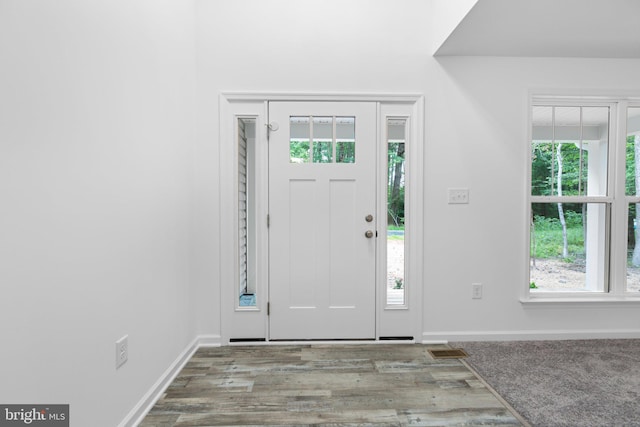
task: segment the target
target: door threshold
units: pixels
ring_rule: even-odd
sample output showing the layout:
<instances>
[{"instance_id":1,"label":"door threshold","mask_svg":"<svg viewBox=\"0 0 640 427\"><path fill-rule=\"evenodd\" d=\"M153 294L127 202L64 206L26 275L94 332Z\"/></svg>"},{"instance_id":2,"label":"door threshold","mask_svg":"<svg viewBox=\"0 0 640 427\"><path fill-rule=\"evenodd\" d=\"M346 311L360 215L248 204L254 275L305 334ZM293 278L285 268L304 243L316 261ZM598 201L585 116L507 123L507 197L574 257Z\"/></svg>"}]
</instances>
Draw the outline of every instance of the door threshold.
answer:
<instances>
[{"instance_id":1,"label":"door threshold","mask_svg":"<svg viewBox=\"0 0 640 427\"><path fill-rule=\"evenodd\" d=\"M412 336L410 340L403 337L396 338L390 337L382 337L378 339L313 339L293 340L275 339L277 340L255 339L230 339L229 346L270 346L298 345L302 346L307 345L369 345L392 344L418 344Z\"/></svg>"}]
</instances>

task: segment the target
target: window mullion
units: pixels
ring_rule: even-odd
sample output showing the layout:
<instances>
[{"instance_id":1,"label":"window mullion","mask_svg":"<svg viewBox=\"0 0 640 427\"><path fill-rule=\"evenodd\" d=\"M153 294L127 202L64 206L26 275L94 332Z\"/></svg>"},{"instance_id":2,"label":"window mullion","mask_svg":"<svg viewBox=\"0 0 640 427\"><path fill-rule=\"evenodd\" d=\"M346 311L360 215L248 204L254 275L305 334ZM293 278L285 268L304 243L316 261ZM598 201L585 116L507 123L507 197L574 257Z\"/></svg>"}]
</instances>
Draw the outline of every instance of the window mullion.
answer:
<instances>
[{"instance_id":1,"label":"window mullion","mask_svg":"<svg viewBox=\"0 0 640 427\"><path fill-rule=\"evenodd\" d=\"M619 296L624 294L626 287L627 265L627 235L628 227L627 223L628 209L626 194L626 121L627 101L621 101L611 107L611 127L609 135L610 139L616 143L611 146L610 154L614 160L610 162L611 166L611 185L609 189L614 196L615 201L612 205L611 235L610 242L610 294Z\"/></svg>"},{"instance_id":2,"label":"window mullion","mask_svg":"<svg viewBox=\"0 0 640 427\"><path fill-rule=\"evenodd\" d=\"M555 173L555 169L556 159L554 155L555 151L555 135L556 127L555 123L556 113L556 108L554 105L552 108L552 119L551 126L552 130L551 151L552 155L551 166L551 195L554 195Z\"/></svg>"},{"instance_id":3,"label":"window mullion","mask_svg":"<svg viewBox=\"0 0 640 427\"><path fill-rule=\"evenodd\" d=\"M583 166L583 140L584 136L583 119L583 109L584 108L580 107L579 129L580 133L579 144L579 163L578 186L578 194L582 196L582 188Z\"/></svg>"}]
</instances>

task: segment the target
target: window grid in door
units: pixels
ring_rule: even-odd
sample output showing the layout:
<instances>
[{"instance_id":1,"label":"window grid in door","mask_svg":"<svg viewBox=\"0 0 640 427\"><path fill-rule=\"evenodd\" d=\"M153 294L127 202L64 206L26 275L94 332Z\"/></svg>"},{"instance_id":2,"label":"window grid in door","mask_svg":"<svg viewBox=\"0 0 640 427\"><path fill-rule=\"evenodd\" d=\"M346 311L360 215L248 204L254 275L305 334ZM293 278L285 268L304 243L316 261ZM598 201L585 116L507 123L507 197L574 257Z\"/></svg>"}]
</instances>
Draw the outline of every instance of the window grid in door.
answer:
<instances>
[{"instance_id":1,"label":"window grid in door","mask_svg":"<svg viewBox=\"0 0 640 427\"><path fill-rule=\"evenodd\" d=\"M333 116L290 116L290 144L289 149L290 163L303 164L314 163L355 163L355 117Z\"/></svg>"}]
</instances>

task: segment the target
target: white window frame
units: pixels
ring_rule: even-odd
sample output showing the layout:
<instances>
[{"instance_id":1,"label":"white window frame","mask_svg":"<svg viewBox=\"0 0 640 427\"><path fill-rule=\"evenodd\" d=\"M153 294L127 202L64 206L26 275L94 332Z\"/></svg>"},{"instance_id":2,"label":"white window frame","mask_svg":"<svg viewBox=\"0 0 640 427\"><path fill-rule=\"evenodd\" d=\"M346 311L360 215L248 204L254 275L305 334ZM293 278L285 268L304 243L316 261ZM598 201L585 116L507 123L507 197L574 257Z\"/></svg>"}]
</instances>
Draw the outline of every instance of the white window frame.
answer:
<instances>
[{"instance_id":1,"label":"white window frame","mask_svg":"<svg viewBox=\"0 0 640 427\"><path fill-rule=\"evenodd\" d=\"M523 304L534 303L625 303L640 303L640 294L627 292L626 280L627 246L627 216L629 203L640 202L640 196L625 196L627 118L627 107L640 106L640 100L621 97L583 96L531 96L529 104L528 119L526 169L527 176L526 183L527 204L526 209L526 273L521 300ZM610 108L607 183L607 194L602 196L531 196L531 162L532 124L532 106L565 106L582 107L605 106ZM609 207L609 211L607 240L604 244L608 245L608 260L605 260L608 285L603 292L532 292L529 287L530 271L530 250L531 246L530 223L532 203L556 203L558 202L581 203L606 203Z\"/></svg>"}]
</instances>

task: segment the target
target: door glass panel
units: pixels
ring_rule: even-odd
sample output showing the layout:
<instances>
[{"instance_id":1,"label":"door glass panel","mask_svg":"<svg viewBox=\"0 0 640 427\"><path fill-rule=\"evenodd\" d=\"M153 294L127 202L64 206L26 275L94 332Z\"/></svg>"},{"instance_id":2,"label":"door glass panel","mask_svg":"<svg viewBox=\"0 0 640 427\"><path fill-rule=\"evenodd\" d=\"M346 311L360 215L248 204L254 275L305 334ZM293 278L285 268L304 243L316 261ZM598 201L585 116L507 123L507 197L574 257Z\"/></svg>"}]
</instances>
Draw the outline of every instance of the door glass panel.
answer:
<instances>
[{"instance_id":1,"label":"door glass panel","mask_svg":"<svg viewBox=\"0 0 640 427\"><path fill-rule=\"evenodd\" d=\"M404 280L405 272L405 159L405 139L406 119L388 119L387 124L387 235L387 305L406 305L405 295L406 285Z\"/></svg>"},{"instance_id":2,"label":"door glass panel","mask_svg":"<svg viewBox=\"0 0 640 427\"><path fill-rule=\"evenodd\" d=\"M310 117L296 117L292 116L290 119L290 147L289 151L291 163L309 163L310 157Z\"/></svg>"},{"instance_id":3,"label":"door glass panel","mask_svg":"<svg viewBox=\"0 0 640 427\"><path fill-rule=\"evenodd\" d=\"M238 170L238 250L239 306L244 307L256 307L256 253L255 230L255 177L253 172L255 168L255 118L239 118L237 122L238 126L237 130Z\"/></svg>"},{"instance_id":4,"label":"door glass panel","mask_svg":"<svg viewBox=\"0 0 640 427\"><path fill-rule=\"evenodd\" d=\"M336 117L336 163L355 163L355 117Z\"/></svg>"},{"instance_id":5,"label":"door glass panel","mask_svg":"<svg viewBox=\"0 0 640 427\"><path fill-rule=\"evenodd\" d=\"M355 117L344 117L320 116L316 117L302 116L291 116L290 121L290 145L289 154L291 163L355 163Z\"/></svg>"},{"instance_id":6,"label":"door glass panel","mask_svg":"<svg viewBox=\"0 0 640 427\"><path fill-rule=\"evenodd\" d=\"M333 117L313 117L313 163L331 163L333 156Z\"/></svg>"},{"instance_id":7,"label":"door glass panel","mask_svg":"<svg viewBox=\"0 0 640 427\"><path fill-rule=\"evenodd\" d=\"M336 150L336 155L337 163L355 163L355 142L340 141L335 145L337 145Z\"/></svg>"}]
</instances>

